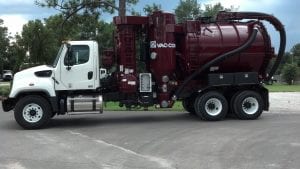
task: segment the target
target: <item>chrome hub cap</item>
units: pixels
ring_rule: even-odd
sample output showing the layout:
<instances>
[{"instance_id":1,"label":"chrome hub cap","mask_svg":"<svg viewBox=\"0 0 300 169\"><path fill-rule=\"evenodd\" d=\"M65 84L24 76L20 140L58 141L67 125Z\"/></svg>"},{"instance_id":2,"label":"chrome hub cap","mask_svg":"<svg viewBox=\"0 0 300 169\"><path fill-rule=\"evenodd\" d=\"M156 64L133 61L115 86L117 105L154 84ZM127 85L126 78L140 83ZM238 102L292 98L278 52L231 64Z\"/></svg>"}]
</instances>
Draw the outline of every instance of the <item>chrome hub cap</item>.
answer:
<instances>
[{"instance_id":1,"label":"chrome hub cap","mask_svg":"<svg viewBox=\"0 0 300 169\"><path fill-rule=\"evenodd\" d=\"M222 104L220 100L216 98L212 98L208 100L207 101L205 105L205 110L208 114L212 116L216 116L220 114L222 110Z\"/></svg>"},{"instance_id":2,"label":"chrome hub cap","mask_svg":"<svg viewBox=\"0 0 300 169\"><path fill-rule=\"evenodd\" d=\"M34 103L32 103L27 105L26 105L23 110L23 117L25 120L26 121L30 123L35 123L42 119L43 112L42 108L38 105Z\"/></svg>"},{"instance_id":3,"label":"chrome hub cap","mask_svg":"<svg viewBox=\"0 0 300 169\"><path fill-rule=\"evenodd\" d=\"M254 114L258 111L259 107L259 105L257 99L253 97L248 97L244 99L242 103L242 108L245 113L249 115L253 115Z\"/></svg>"}]
</instances>

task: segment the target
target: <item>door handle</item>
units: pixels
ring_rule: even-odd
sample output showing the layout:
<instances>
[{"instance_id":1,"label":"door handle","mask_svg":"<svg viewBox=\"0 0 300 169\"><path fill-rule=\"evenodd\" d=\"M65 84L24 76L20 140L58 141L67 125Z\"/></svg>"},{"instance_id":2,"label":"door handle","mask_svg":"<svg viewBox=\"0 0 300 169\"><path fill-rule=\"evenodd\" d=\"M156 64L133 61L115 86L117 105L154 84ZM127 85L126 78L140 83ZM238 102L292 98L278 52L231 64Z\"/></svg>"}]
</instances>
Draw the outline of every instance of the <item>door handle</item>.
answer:
<instances>
[{"instance_id":1,"label":"door handle","mask_svg":"<svg viewBox=\"0 0 300 169\"><path fill-rule=\"evenodd\" d=\"M91 80L93 76L93 71L89 71L88 74L88 80Z\"/></svg>"}]
</instances>

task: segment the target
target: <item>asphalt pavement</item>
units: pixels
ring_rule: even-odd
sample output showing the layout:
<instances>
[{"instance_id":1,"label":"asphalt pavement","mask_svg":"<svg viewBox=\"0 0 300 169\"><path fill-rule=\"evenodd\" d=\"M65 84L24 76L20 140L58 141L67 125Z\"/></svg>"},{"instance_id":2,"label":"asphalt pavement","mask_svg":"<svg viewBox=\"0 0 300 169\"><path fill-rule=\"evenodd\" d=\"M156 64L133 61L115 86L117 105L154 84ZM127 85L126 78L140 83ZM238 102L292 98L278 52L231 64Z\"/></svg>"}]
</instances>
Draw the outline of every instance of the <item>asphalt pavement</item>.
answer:
<instances>
[{"instance_id":1,"label":"asphalt pavement","mask_svg":"<svg viewBox=\"0 0 300 169\"><path fill-rule=\"evenodd\" d=\"M212 122L201 121L185 112L151 111L107 112L95 115L74 115L58 116L51 120L47 128L39 130L24 130L15 123L12 112L3 112L0 107L0 169L111 169L171 169L175 168L182 169L300 169L300 109L299 105L300 93L277 93L271 95L271 108L269 112L265 112L258 120L245 121L227 117L224 121Z\"/></svg>"}]
</instances>

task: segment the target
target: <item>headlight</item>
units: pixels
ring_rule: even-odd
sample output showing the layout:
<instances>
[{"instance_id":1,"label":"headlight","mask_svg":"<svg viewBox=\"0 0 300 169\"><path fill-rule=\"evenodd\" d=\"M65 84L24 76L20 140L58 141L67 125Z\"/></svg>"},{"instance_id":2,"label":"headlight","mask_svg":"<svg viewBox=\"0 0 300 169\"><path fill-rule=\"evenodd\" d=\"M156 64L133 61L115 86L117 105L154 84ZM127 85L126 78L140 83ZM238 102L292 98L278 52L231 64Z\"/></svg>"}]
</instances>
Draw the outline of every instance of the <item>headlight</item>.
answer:
<instances>
[{"instance_id":1,"label":"headlight","mask_svg":"<svg viewBox=\"0 0 300 169\"><path fill-rule=\"evenodd\" d=\"M46 70L42 71L40 71L33 73L38 77L50 77L52 75L52 71L50 70Z\"/></svg>"}]
</instances>

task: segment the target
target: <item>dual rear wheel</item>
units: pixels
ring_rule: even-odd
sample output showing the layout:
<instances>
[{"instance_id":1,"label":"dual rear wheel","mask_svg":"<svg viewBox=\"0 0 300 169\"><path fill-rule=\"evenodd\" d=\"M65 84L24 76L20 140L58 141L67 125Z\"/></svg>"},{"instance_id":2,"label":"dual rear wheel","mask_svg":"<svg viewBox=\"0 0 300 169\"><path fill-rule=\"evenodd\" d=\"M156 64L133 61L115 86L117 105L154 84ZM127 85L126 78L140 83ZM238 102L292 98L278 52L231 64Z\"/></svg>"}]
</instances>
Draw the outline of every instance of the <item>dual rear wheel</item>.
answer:
<instances>
[{"instance_id":1,"label":"dual rear wheel","mask_svg":"<svg viewBox=\"0 0 300 169\"><path fill-rule=\"evenodd\" d=\"M183 106L186 110L192 114L195 114L201 118L199 119L211 121L216 121L224 119L229 111L232 111L239 119L248 120L256 119L260 116L262 112L264 107L264 103L262 97L258 92L249 90L244 90L235 93L231 98L227 99L220 92L214 91L209 91L198 96L194 99L185 99L183 102Z\"/></svg>"},{"instance_id":2,"label":"dual rear wheel","mask_svg":"<svg viewBox=\"0 0 300 169\"><path fill-rule=\"evenodd\" d=\"M241 91L235 94L231 99L231 109L239 119L248 120L252 120L256 119L262 114L264 106L264 102L261 96L261 95L254 91L246 90L245 91Z\"/></svg>"}]
</instances>

